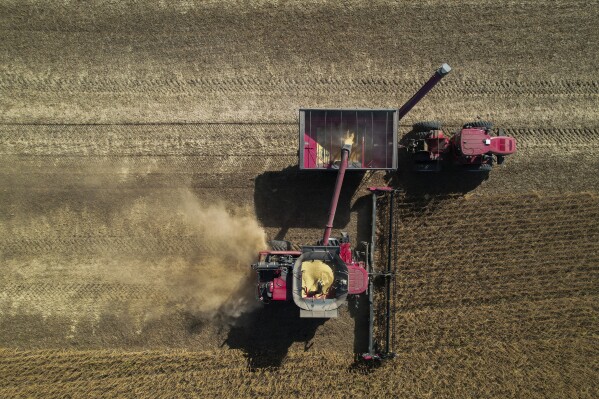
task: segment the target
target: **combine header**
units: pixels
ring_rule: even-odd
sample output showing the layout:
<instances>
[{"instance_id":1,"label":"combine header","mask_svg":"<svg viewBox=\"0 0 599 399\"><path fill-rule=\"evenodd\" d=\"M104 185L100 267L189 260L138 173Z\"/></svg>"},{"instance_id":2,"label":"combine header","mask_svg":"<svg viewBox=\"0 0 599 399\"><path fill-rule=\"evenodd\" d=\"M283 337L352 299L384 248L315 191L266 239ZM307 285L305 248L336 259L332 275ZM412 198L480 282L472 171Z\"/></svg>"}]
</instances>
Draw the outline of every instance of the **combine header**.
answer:
<instances>
[{"instance_id":1,"label":"combine header","mask_svg":"<svg viewBox=\"0 0 599 399\"><path fill-rule=\"evenodd\" d=\"M373 270L372 259L362 259L352 250L349 236L345 232L336 238L331 238L333 223L344 178L346 171L396 170L398 161L397 133L399 121L452 69L445 63L422 87L418 92L399 109L300 109L299 114L299 169L307 171L329 171L338 172L322 239L314 245L303 246L297 252L288 241L271 241L271 250L260 251L258 262L252 265L258 276L257 295L260 301L267 303L274 301L292 301L300 308L300 317L332 318L338 316L338 309L346 300L348 295L357 295L368 291L372 301L372 282ZM371 338L369 350L375 356ZM389 352L388 333L386 351ZM387 289L387 302L390 295Z\"/></svg>"}]
</instances>

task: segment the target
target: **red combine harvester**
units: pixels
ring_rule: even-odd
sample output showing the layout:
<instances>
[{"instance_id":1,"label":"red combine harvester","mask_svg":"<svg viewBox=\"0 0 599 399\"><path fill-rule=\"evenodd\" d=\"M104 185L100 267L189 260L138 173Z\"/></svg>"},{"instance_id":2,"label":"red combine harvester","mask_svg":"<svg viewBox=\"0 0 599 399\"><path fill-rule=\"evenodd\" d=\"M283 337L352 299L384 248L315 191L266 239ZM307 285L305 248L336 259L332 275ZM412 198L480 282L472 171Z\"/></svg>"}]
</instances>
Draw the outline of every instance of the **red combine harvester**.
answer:
<instances>
[{"instance_id":1,"label":"red combine harvester","mask_svg":"<svg viewBox=\"0 0 599 399\"><path fill-rule=\"evenodd\" d=\"M360 294L366 291L368 284L368 273L365 267L365 262L357 259L347 234L343 232L340 238L331 238L331 234L338 201L345 173L350 164L352 144L355 137L355 133L344 138L337 159L328 152L328 163L324 168L322 162L312 162L316 158L315 151L307 155L299 165L304 169L338 169L334 193L330 207L328 219L322 239L315 246L302 246L300 251L293 251L290 243L286 241L271 241L271 250L259 252L259 261L251 266L258 274L258 297L264 303L293 300L300 309L300 317L313 317L326 318L337 317L339 308L346 300L348 295ZM329 111L301 110L300 119L304 121L307 112L312 122L309 131L319 132L321 128L324 142L333 140L332 136L340 132L336 121L334 131L325 131L328 126L327 119L336 118L340 122L345 113L360 113L363 117L365 112L388 112L395 123L391 126L397 126L395 114L396 110L384 111L349 111L343 110ZM379 159L380 151L374 147L373 158L368 158L379 166L387 162L393 166L397 161L395 153L389 152L390 159ZM318 149L324 153L325 149L316 141L310 138L309 133L304 133L307 150ZM351 168L361 170L366 156L364 150L357 161L352 161ZM396 142L396 128L389 132L392 138L391 145ZM323 119L312 118L312 113L323 113Z\"/></svg>"},{"instance_id":2,"label":"red combine harvester","mask_svg":"<svg viewBox=\"0 0 599 399\"><path fill-rule=\"evenodd\" d=\"M516 140L512 137L505 136L502 129L497 131L497 136L493 134L491 122L475 121L464 125L462 129L450 138L443 131L440 122L419 122L412 127L418 138L411 139L407 147L408 151L413 154L414 168L416 172L438 172L442 170L444 164L449 163L471 172L489 172L492 168L494 163L502 164L505 156L516 152Z\"/></svg>"},{"instance_id":3,"label":"red combine harvester","mask_svg":"<svg viewBox=\"0 0 599 399\"><path fill-rule=\"evenodd\" d=\"M271 241L271 250L260 251L258 262L251 265L258 275L257 294L260 301L267 303L274 301L292 301L300 308L300 317L332 318L338 316L338 309L346 300L348 295L357 295L368 291L372 301L372 284L369 278L373 275L372 255L362 259L352 249L349 237L345 232L338 238L331 238L333 223L344 178L346 171L397 170L397 138L398 122L452 69L444 63L410 100L399 109L300 109L299 114L299 170L337 171L337 176L326 225L322 239L315 245L302 246L299 250L292 250L292 245L286 241ZM371 338L368 352L374 352ZM370 242L368 247L372 251L374 243ZM372 316L370 326L372 338Z\"/></svg>"}]
</instances>

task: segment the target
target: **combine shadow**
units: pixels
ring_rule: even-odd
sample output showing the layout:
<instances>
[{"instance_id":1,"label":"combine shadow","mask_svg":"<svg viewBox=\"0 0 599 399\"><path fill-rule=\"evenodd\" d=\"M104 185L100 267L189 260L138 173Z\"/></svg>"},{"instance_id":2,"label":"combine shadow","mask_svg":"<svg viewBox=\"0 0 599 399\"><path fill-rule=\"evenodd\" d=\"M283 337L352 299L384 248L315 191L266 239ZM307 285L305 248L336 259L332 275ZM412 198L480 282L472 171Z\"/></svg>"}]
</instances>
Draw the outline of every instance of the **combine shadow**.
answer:
<instances>
[{"instance_id":1,"label":"combine shadow","mask_svg":"<svg viewBox=\"0 0 599 399\"><path fill-rule=\"evenodd\" d=\"M258 176L255 180L254 199L256 215L263 226L268 227L280 227L281 230L275 239L282 239L287 230L292 227L305 228L324 227L328 214L328 210L333 193L337 174L333 171L301 171L295 166L280 171L266 172ZM348 171L345 176L336 213L334 227L341 228L349 223L351 209L350 208L351 200L361 183L365 172L357 171Z\"/></svg>"},{"instance_id":2,"label":"combine shadow","mask_svg":"<svg viewBox=\"0 0 599 399\"><path fill-rule=\"evenodd\" d=\"M233 349L240 349L245 353L248 363L249 369L253 371L264 368L276 368L280 367L288 352L291 345L296 342L303 342L305 351L309 351L312 345L311 341L319 326L323 325L328 319L308 318L300 319L299 314L299 308L292 303L283 302L278 304L273 302L252 313L247 314L234 326L229 331L228 337L223 344Z\"/></svg>"},{"instance_id":3,"label":"combine shadow","mask_svg":"<svg viewBox=\"0 0 599 399\"><path fill-rule=\"evenodd\" d=\"M353 206L351 208L351 212L354 212L356 216L357 226L357 237L351 237L357 250L364 251L364 249L361 243L370 241L371 235L372 199L371 194L367 194L355 199Z\"/></svg>"},{"instance_id":4,"label":"combine shadow","mask_svg":"<svg viewBox=\"0 0 599 399\"><path fill-rule=\"evenodd\" d=\"M359 358L359 355L368 352L368 339L369 313L368 298L366 294L361 294L359 295L353 295L349 297L347 305L352 319L354 320L354 346L353 350L355 355Z\"/></svg>"}]
</instances>

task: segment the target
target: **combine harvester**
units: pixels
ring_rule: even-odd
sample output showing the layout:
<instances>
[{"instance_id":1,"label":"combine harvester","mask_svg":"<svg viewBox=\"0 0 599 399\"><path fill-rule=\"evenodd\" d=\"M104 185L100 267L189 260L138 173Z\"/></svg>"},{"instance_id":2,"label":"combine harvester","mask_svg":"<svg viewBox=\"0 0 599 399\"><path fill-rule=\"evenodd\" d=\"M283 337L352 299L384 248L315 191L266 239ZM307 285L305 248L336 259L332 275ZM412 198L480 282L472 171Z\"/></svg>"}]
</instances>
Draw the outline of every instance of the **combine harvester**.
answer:
<instances>
[{"instance_id":1,"label":"combine harvester","mask_svg":"<svg viewBox=\"0 0 599 399\"><path fill-rule=\"evenodd\" d=\"M373 338L373 253L374 246L376 194L393 191L389 188L372 188L373 198L372 242L367 245L365 255L360 259L351 246L349 237L345 232L338 238L331 238L332 227L345 174L350 171L397 170L398 145L397 134L399 121L452 69L444 63L427 82L399 109L300 109L299 114L299 166L302 171L337 171L337 178L322 239L315 245L302 246L300 251L294 251L288 241L271 241L271 250L260 251L258 262L251 266L258 274L257 295L260 301L267 303L274 301L293 301L299 308L301 318L332 318L338 316L338 309L347 299L348 295L358 295L368 291L370 307L369 351L362 356L367 360L391 356L389 330L391 321L390 308L391 263L387 264L386 281L386 331L384 348L377 351Z\"/></svg>"}]
</instances>

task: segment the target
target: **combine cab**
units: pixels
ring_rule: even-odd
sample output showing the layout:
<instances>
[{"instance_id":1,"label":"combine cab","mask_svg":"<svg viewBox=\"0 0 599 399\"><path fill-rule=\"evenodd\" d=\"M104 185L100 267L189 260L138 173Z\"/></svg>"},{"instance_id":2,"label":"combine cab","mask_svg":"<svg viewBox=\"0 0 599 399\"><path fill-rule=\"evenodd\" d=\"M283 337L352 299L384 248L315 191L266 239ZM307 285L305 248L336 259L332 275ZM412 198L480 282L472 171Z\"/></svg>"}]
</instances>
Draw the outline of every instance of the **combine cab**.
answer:
<instances>
[{"instance_id":1,"label":"combine cab","mask_svg":"<svg viewBox=\"0 0 599 399\"><path fill-rule=\"evenodd\" d=\"M293 301L300 309L300 317L336 317L338 307L345 303L348 295L355 295L365 292L368 284L368 275L366 271L364 262L359 262L353 259L349 242L344 242L338 247L304 247L302 255L298 258L294 267L294 275L292 287Z\"/></svg>"},{"instance_id":2,"label":"combine cab","mask_svg":"<svg viewBox=\"0 0 599 399\"><path fill-rule=\"evenodd\" d=\"M258 272L259 279L258 286L258 297L262 302L267 303L274 301L293 301L300 309L300 317L318 317L329 318L337 316L337 308L345 302L348 294L360 294L366 290L368 283L368 275L363 261L357 261L352 253L348 235L343 234L341 243L336 239L329 239L330 245L304 246L301 251L264 251L259 253L259 261L251 266ZM280 242L275 242L270 245L278 246Z\"/></svg>"}]
</instances>

